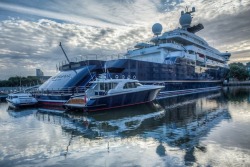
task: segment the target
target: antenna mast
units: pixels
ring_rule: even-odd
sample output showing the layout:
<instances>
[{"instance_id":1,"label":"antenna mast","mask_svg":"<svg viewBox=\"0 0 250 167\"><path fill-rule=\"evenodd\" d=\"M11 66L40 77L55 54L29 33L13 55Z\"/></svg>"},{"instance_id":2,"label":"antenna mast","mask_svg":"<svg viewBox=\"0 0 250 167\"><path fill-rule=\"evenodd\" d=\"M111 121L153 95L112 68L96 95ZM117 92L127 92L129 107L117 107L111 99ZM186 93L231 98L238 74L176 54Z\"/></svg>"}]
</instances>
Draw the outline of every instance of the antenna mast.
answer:
<instances>
[{"instance_id":1,"label":"antenna mast","mask_svg":"<svg viewBox=\"0 0 250 167\"><path fill-rule=\"evenodd\" d=\"M61 41L59 45L60 46L68 62L69 64L70 62L62 46Z\"/></svg>"}]
</instances>

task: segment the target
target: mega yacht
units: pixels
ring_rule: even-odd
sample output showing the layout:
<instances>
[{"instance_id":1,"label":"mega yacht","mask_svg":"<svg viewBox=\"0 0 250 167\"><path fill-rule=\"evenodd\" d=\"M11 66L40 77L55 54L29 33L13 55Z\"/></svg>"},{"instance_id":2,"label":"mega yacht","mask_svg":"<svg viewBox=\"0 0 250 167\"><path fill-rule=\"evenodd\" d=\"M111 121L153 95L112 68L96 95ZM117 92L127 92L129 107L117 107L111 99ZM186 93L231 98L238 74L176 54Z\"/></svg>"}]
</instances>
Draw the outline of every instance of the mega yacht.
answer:
<instances>
[{"instance_id":1,"label":"mega yacht","mask_svg":"<svg viewBox=\"0 0 250 167\"><path fill-rule=\"evenodd\" d=\"M220 88L229 70L228 63L231 54L227 52L223 53L212 47L203 39L195 34L197 32L203 29L205 27L200 23L196 25L191 25L194 11L195 12L194 6L190 12L186 7L186 10L181 12L181 15L179 21L181 27L167 32L162 33L162 24L157 23L152 26L152 29L154 36L149 43L137 43L132 50L128 50L125 55L125 59L106 61L106 67L111 74L111 77L126 77L139 79L141 83L148 84L158 84L165 85L165 89L159 94L159 97L192 93L212 90Z\"/></svg>"},{"instance_id":2,"label":"mega yacht","mask_svg":"<svg viewBox=\"0 0 250 167\"><path fill-rule=\"evenodd\" d=\"M39 93L36 93L36 97L40 103L49 104L57 104L61 105L67 101L70 97L76 93L84 93L88 86L100 73L107 72L111 78L122 79L129 78L138 80L143 84L163 85L164 87L156 98L163 98L171 96L177 96L185 94L195 93L213 90L220 89L229 70L227 63L231 55L228 51L223 53L212 47L203 39L195 34L205 27L200 23L196 25L191 25L195 10L194 6L191 10L185 9L185 11L181 11L179 22L181 26L173 30L162 33L162 25L157 23L152 26L153 36L150 42L145 43L141 42L136 44L133 49L127 51L122 58L105 61L96 60L84 60L66 63L59 65L59 73L39 87Z\"/></svg>"}]
</instances>

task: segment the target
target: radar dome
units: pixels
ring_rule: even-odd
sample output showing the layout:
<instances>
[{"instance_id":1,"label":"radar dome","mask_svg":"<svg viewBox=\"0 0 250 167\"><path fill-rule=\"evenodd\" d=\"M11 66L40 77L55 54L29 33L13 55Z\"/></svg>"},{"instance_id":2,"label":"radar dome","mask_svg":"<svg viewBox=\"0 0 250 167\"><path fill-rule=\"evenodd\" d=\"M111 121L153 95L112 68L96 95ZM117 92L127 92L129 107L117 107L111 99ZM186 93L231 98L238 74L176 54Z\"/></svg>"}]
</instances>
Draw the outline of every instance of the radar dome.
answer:
<instances>
[{"instance_id":1,"label":"radar dome","mask_svg":"<svg viewBox=\"0 0 250 167\"><path fill-rule=\"evenodd\" d=\"M152 31L154 34L155 35L160 35L162 31L162 25L159 23L155 23L152 27Z\"/></svg>"},{"instance_id":2,"label":"radar dome","mask_svg":"<svg viewBox=\"0 0 250 167\"><path fill-rule=\"evenodd\" d=\"M192 18L190 14L184 13L186 14L182 14L179 20L180 25L183 27L189 27L192 21Z\"/></svg>"}]
</instances>

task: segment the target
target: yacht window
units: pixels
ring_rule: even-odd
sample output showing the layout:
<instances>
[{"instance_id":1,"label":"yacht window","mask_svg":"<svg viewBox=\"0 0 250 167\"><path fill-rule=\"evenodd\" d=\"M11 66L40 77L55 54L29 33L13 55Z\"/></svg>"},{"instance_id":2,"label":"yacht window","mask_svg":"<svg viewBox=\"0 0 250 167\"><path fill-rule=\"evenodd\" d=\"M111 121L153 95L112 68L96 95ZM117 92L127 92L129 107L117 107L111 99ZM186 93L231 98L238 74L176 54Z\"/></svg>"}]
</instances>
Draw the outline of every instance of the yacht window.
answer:
<instances>
[{"instance_id":1,"label":"yacht window","mask_svg":"<svg viewBox=\"0 0 250 167\"><path fill-rule=\"evenodd\" d=\"M103 83L98 84L100 85L100 90L104 90L105 88L105 84Z\"/></svg>"},{"instance_id":2,"label":"yacht window","mask_svg":"<svg viewBox=\"0 0 250 167\"><path fill-rule=\"evenodd\" d=\"M194 54L194 51L190 50L188 50L189 55L190 54Z\"/></svg>"},{"instance_id":3,"label":"yacht window","mask_svg":"<svg viewBox=\"0 0 250 167\"><path fill-rule=\"evenodd\" d=\"M179 58L175 58L175 63L181 63L181 59Z\"/></svg>"},{"instance_id":4,"label":"yacht window","mask_svg":"<svg viewBox=\"0 0 250 167\"><path fill-rule=\"evenodd\" d=\"M143 85L137 82L135 84L136 87L141 86Z\"/></svg>"},{"instance_id":5,"label":"yacht window","mask_svg":"<svg viewBox=\"0 0 250 167\"><path fill-rule=\"evenodd\" d=\"M176 57L172 57L171 59L170 57L170 61L175 62L176 61Z\"/></svg>"},{"instance_id":6,"label":"yacht window","mask_svg":"<svg viewBox=\"0 0 250 167\"><path fill-rule=\"evenodd\" d=\"M130 82L128 84L127 82L124 86L124 89L135 88L138 86L139 86L141 85L137 85L140 83Z\"/></svg>"},{"instance_id":7,"label":"yacht window","mask_svg":"<svg viewBox=\"0 0 250 167\"><path fill-rule=\"evenodd\" d=\"M129 83L131 89L132 88L136 88L136 86L134 82L130 82L132 83Z\"/></svg>"},{"instance_id":8,"label":"yacht window","mask_svg":"<svg viewBox=\"0 0 250 167\"><path fill-rule=\"evenodd\" d=\"M108 90L108 85L105 83L100 83L100 90Z\"/></svg>"},{"instance_id":9,"label":"yacht window","mask_svg":"<svg viewBox=\"0 0 250 167\"><path fill-rule=\"evenodd\" d=\"M112 89L113 89L119 84L117 83L113 83L113 85Z\"/></svg>"},{"instance_id":10,"label":"yacht window","mask_svg":"<svg viewBox=\"0 0 250 167\"><path fill-rule=\"evenodd\" d=\"M129 83L127 83L124 85L124 89L129 89L130 87L129 88Z\"/></svg>"},{"instance_id":11,"label":"yacht window","mask_svg":"<svg viewBox=\"0 0 250 167\"><path fill-rule=\"evenodd\" d=\"M106 91L112 89L114 89L117 85L117 83L100 83L100 90L105 90Z\"/></svg>"},{"instance_id":12,"label":"yacht window","mask_svg":"<svg viewBox=\"0 0 250 167\"><path fill-rule=\"evenodd\" d=\"M111 89L114 89L118 84L119 83L111 83Z\"/></svg>"},{"instance_id":13,"label":"yacht window","mask_svg":"<svg viewBox=\"0 0 250 167\"><path fill-rule=\"evenodd\" d=\"M95 83L94 82L91 86L91 89L94 89L97 84Z\"/></svg>"},{"instance_id":14,"label":"yacht window","mask_svg":"<svg viewBox=\"0 0 250 167\"><path fill-rule=\"evenodd\" d=\"M171 64L175 63L176 59L176 57L169 57L165 58L165 63L167 64Z\"/></svg>"}]
</instances>

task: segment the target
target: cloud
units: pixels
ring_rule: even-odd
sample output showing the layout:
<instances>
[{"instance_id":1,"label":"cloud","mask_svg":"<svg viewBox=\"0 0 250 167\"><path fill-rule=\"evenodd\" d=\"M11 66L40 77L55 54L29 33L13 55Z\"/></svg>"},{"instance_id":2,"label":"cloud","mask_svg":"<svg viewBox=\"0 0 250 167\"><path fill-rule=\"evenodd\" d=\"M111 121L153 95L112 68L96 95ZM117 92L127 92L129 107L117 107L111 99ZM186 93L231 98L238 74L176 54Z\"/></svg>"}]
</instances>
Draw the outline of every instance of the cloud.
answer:
<instances>
[{"instance_id":1,"label":"cloud","mask_svg":"<svg viewBox=\"0 0 250 167\"><path fill-rule=\"evenodd\" d=\"M197 11L194 15L193 24L200 22L204 24L205 29L196 34L206 39L211 45L220 50L232 52L232 61L249 61L249 56L250 22L248 18L250 14L250 2L246 0L201 1L191 0L187 1L183 0L95 0L88 1L78 0L73 0L70 2L58 0L46 1L24 1L4 0L0 2L0 15L1 13L0 22L0 69L1 71L0 78L7 78L11 75L18 75L15 73L21 73L24 75L35 75L35 68L40 68L44 71L46 75L54 75L56 63L65 60L63 54L58 45L61 41L70 59L80 55L91 54L99 54L103 55L123 53L137 42L145 41L149 41L152 36L151 27L155 22L160 22L163 26L164 31L171 30L179 26L178 24L180 13L187 6L191 7L195 6Z\"/></svg>"},{"instance_id":2,"label":"cloud","mask_svg":"<svg viewBox=\"0 0 250 167\"><path fill-rule=\"evenodd\" d=\"M215 19L208 21L210 20L205 20L204 23L205 27L204 31L201 32L201 35L203 35L207 37L212 35L212 38L216 39L216 44L225 44L225 45L233 43L231 42L237 43L246 40L250 40L250 27L249 29L250 22L249 18L250 14L250 8L248 9L240 12L236 15L229 14L225 14L221 15Z\"/></svg>"},{"instance_id":3,"label":"cloud","mask_svg":"<svg viewBox=\"0 0 250 167\"><path fill-rule=\"evenodd\" d=\"M34 75L35 69L38 68L45 69L45 75L52 75L55 73L56 65L60 62L65 60L64 55L59 47L59 43L61 41L70 59L75 60L75 57L83 56L87 54L111 55L118 54L122 52L124 53L128 45L132 45L135 39L140 40L146 34L142 33L137 33L137 29L125 29L121 30L119 29L103 28L91 27L67 23L58 23L54 21L44 19L33 22L22 20L11 20L7 20L0 22L0 26L1 30L0 34L0 38L3 39L0 43L0 54L1 60L0 64L1 70L5 69L9 69L8 73L0 73L4 79L10 75L14 76L20 73L30 75Z\"/></svg>"},{"instance_id":4,"label":"cloud","mask_svg":"<svg viewBox=\"0 0 250 167\"><path fill-rule=\"evenodd\" d=\"M155 12L153 3L150 1L146 2L142 0L137 1L125 0L118 1L112 0L107 1L93 0L90 3L89 1L75 0L69 4L67 1L53 0L55 1L45 2L37 8L35 2L33 7L10 3L0 3L0 8L11 11L18 12L22 14L26 14L64 21L72 23L101 27L115 27L113 26L121 27L128 26L132 24L136 24L139 19L139 23L140 23L154 17ZM145 17L139 17L143 15Z\"/></svg>"},{"instance_id":5,"label":"cloud","mask_svg":"<svg viewBox=\"0 0 250 167\"><path fill-rule=\"evenodd\" d=\"M42 10L37 8L18 6L20 5L16 5L4 3L0 3L0 8L4 8L3 9L16 12L26 14L37 16L44 17L52 19L55 19L68 22L81 24L95 26L107 26L118 25L118 23L113 23L112 21L103 19L96 17L90 17L90 15L86 15L85 17L80 17L76 15L68 13L52 12L54 11ZM96 20L99 20L99 22L96 22Z\"/></svg>"}]
</instances>

